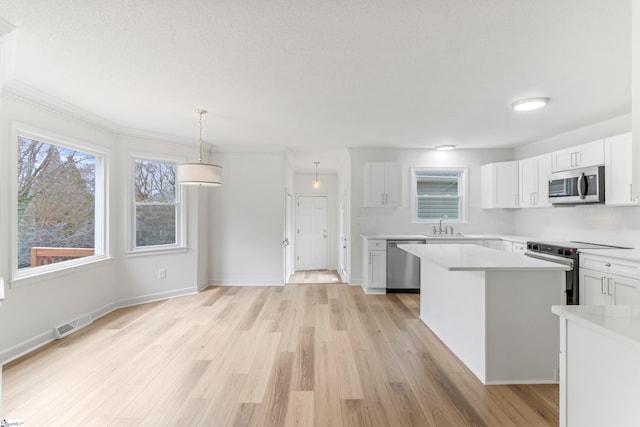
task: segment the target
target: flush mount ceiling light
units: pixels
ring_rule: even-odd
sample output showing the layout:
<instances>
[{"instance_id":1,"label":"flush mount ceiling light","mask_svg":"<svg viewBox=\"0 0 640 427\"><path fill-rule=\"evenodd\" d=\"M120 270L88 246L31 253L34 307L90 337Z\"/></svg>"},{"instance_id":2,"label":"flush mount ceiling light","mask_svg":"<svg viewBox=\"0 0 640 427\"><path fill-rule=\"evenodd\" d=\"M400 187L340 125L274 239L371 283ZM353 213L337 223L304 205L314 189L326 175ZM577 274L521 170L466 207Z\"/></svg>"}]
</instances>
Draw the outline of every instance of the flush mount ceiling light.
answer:
<instances>
[{"instance_id":1,"label":"flush mount ceiling light","mask_svg":"<svg viewBox=\"0 0 640 427\"><path fill-rule=\"evenodd\" d=\"M549 102L549 98L543 97L539 97L535 98L529 98L516 101L511 104L511 107L516 111L522 112L523 111L530 111L538 109L543 107Z\"/></svg>"},{"instance_id":2,"label":"flush mount ceiling light","mask_svg":"<svg viewBox=\"0 0 640 427\"><path fill-rule=\"evenodd\" d=\"M177 166L177 184L184 185L221 186L223 182L222 175L222 168L217 165L203 163L203 151L202 128L202 116L208 112L203 109L196 109L195 111L199 116L200 133L199 134L199 150L198 163L186 163Z\"/></svg>"},{"instance_id":3,"label":"flush mount ceiling light","mask_svg":"<svg viewBox=\"0 0 640 427\"><path fill-rule=\"evenodd\" d=\"M313 187L314 189L318 189L320 185L318 178L318 164L321 162L316 161L312 163L316 164L315 165L315 179L313 182Z\"/></svg>"},{"instance_id":4,"label":"flush mount ceiling light","mask_svg":"<svg viewBox=\"0 0 640 427\"><path fill-rule=\"evenodd\" d=\"M438 151L449 151L454 149L456 145L452 145L448 144L450 145L439 145L434 148Z\"/></svg>"}]
</instances>

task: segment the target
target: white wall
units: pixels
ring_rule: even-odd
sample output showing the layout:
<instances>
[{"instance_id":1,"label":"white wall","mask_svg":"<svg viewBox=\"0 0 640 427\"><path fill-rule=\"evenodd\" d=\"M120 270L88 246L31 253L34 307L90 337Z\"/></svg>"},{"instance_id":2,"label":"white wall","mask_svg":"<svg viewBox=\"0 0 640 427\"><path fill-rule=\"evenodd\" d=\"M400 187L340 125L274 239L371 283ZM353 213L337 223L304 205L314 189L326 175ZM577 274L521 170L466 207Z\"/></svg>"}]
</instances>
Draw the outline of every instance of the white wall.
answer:
<instances>
[{"instance_id":1,"label":"white wall","mask_svg":"<svg viewBox=\"0 0 640 427\"><path fill-rule=\"evenodd\" d=\"M351 152L351 260L361 260L361 234L388 234L392 233L413 234L422 234L430 232L432 224L412 223L410 191L410 168L432 166L469 167L468 216L468 223L454 225L456 232L469 233L513 233L513 213L508 210L480 210L480 166L488 163L513 159L513 149L485 150L458 150L443 152L432 150L404 149L353 149ZM402 208L364 208L364 166L365 162L396 162L402 165L403 195ZM360 284L362 279L362 268L359 262L352 262L350 282Z\"/></svg>"},{"instance_id":2,"label":"white wall","mask_svg":"<svg viewBox=\"0 0 640 427\"><path fill-rule=\"evenodd\" d=\"M333 270L337 270L338 240L337 236L338 232L338 209L337 184L337 174L318 173L318 178L320 185L318 189L313 188L313 182L315 178L315 172L313 173L296 173L294 180L294 188L295 196L314 195L322 195L327 196L327 243L328 249L327 268Z\"/></svg>"},{"instance_id":3,"label":"white wall","mask_svg":"<svg viewBox=\"0 0 640 427\"><path fill-rule=\"evenodd\" d=\"M209 220L210 233L209 282L215 285L284 285L282 239L283 235L285 168L285 152L269 153L246 153L215 153L215 162L223 167L224 185L214 190L210 195Z\"/></svg>"}]
</instances>

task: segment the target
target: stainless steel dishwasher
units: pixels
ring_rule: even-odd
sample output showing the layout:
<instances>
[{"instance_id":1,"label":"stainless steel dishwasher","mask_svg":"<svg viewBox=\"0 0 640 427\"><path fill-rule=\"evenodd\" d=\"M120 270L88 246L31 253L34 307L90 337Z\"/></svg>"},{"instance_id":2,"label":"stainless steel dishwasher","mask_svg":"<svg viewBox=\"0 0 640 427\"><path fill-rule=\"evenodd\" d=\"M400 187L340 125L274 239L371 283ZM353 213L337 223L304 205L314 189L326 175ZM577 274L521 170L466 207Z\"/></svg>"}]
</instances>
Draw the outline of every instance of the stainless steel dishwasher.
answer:
<instances>
[{"instance_id":1,"label":"stainless steel dishwasher","mask_svg":"<svg viewBox=\"0 0 640 427\"><path fill-rule=\"evenodd\" d=\"M420 287L420 259L417 257L397 247L399 244L426 244L426 240L389 240L387 243L387 283L386 287L388 292L406 292L419 293Z\"/></svg>"}]
</instances>

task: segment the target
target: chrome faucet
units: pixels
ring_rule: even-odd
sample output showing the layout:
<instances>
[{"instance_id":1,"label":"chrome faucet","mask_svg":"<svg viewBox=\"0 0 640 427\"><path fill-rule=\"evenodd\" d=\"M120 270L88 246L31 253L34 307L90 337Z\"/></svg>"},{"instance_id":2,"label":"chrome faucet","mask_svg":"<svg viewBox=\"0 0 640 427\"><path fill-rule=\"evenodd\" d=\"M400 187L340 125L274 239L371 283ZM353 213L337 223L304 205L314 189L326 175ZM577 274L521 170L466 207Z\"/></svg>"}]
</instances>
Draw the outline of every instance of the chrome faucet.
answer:
<instances>
[{"instance_id":1,"label":"chrome faucet","mask_svg":"<svg viewBox=\"0 0 640 427\"><path fill-rule=\"evenodd\" d=\"M438 234L443 234L442 222L447 220L449 216L445 215L439 218L439 225ZM446 235L447 233L447 229L445 225L445 229L444 231Z\"/></svg>"}]
</instances>

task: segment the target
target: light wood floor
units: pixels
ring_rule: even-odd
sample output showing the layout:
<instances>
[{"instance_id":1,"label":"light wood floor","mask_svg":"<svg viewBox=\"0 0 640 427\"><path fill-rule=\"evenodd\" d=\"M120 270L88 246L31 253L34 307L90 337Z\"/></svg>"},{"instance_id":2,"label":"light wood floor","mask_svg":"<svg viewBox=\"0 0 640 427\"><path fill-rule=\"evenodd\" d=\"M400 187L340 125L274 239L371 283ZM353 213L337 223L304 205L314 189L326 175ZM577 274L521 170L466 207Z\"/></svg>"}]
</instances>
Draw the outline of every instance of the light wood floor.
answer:
<instances>
[{"instance_id":1,"label":"light wood floor","mask_svg":"<svg viewBox=\"0 0 640 427\"><path fill-rule=\"evenodd\" d=\"M333 270L308 270L304 271L296 271L291 277L288 283L295 284L305 284L338 283L342 283L337 271Z\"/></svg>"},{"instance_id":2,"label":"light wood floor","mask_svg":"<svg viewBox=\"0 0 640 427\"><path fill-rule=\"evenodd\" d=\"M558 425L558 387L554 385L483 386L418 319L418 294L365 295L360 288L339 284L314 284L279 287L210 288L200 294L118 310L96 321L93 325L4 367L3 400L4 417L26 419L26 426L174 426L225 425L246 426L511 426Z\"/></svg>"}]
</instances>

